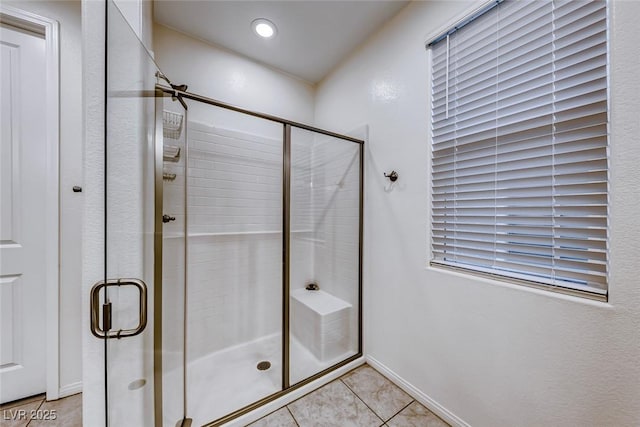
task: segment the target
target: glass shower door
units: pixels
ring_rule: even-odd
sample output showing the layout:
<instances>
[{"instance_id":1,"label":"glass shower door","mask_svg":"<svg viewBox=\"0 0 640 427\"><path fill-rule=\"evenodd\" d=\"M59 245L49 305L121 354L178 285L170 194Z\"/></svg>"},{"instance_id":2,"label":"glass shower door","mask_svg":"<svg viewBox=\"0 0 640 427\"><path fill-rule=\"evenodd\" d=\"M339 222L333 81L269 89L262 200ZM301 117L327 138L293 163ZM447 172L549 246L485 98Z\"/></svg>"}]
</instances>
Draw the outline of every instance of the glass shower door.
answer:
<instances>
[{"instance_id":1,"label":"glass shower door","mask_svg":"<svg viewBox=\"0 0 640 427\"><path fill-rule=\"evenodd\" d=\"M360 315L361 197L361 144L292 126L291 137L290 257L289 261L290 323L290 383L294 385L358 354L360 350Z\"/></svg>"},{"instance_id":2,"label":"glass shower door","mask_svg":"<svg viewBox=\"0 0 640 427\"><path fill-rule=\"evenodd\" d=\"M185 116L186 112L182 106L156 89L158 67L114 4L110 0L107 5L106 117L105 168L105 265L104 279L94 286L92 293L92 329L95 335L105 340L106 426L179 426L185 417L183 356L184 352L184 306L179 304L184 287L183 277L169 276L162 268L163 249L178 254L185 243L184 232L176 231L173 218L180 218L180 211L167 212L167 221L163 223L164 158L180 155L163 146L163 117L168 113ZM172 297L172 310L163 309L163 295ZM163 236L164 231L176 238L173 246L167 245Z\"/></svg>"},{"instance_id":3,"label":"glass shower door","mask_svg":"<svg viewBox=\"0 0 640 427\"><path fill-rule=\"evenodd\" d=\"M220 419L283 389L282 321L283 229L283 126L277 123L188 99L189 119L187 123L187 249L187 412L197 426Z\"/></svg>"}]
</instances>

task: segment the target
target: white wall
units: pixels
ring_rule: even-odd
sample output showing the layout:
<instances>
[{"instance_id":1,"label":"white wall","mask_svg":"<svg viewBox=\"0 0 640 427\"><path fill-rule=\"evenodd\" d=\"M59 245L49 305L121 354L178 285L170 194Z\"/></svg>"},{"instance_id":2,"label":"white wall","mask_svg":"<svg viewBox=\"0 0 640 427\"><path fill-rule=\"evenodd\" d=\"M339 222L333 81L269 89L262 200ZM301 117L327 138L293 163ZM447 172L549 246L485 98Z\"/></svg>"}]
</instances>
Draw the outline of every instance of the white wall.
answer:
<instances>
[{"instance_id":1,"label":"white wall","mask_svg":"<svg viewBox=\"0 0 640 427\"><path fill-rule=\"evenodd\" d=\"M639 89L640 59L637 48L640 2L612 1L611 206L610 301L607 305L425 267L428 260L428 192L429 72L424 41L477 6L476 2L413 2L318 85L316 108L316 125L345 131L366 122L370 127L366 168L365 256L366 352L371 361L415 387L422 399L454 423L478 426L529 426L638 425L640 421L640 339L640 291L637 274L640 233L640 172L634 165L640 157ZM400 178L390 192L383 171L397 170Z\"/></svg>"},{"instance_id":2,"label":"white wall","mask_svg":"<svg viewBox=\"0 0 640 427\"><path fill-rule=\"evenodd\" d=\"M171 79L174 84L188 84L189 91L248 109L283 117L304 123L312 123L314 116L314 87L303 81L289 76L248 59L237 54L192 38L161 25L155 25L153 33L155 59L163 73ZM191 111L190 120L205 122L209 118L205 115L199 117Z\"/></svg>"},{"instance_id":3,"label":"white wall","mask_svg":"<svg viewBox=\"0 0 640 427\"><path fill-rule=\"evenodd\" d=\"M60 33L60 145L59 158L60 196L59 200L60 226L59 244L60 248L59 300L60 308L59 326L60 330L59 351L59 384L61 397L81 391L82 370L81 323L81 311L86 308L81 302L82 212L84 199L83 193L74 193L71 188L75 185L83 186L82 95L82 86L78 83L82 81L81 44L81 8L80 1L9 1L5 4L58 21Z\"/></svg>"},{"instance_id":4,"label":"white wall","mask_svg":"<svg viewBox=\"0 0 640 427\"><path fill-rule=\"evenodd\" d=\"M153 4L151 0L114 0L114 2L117 6L138 38L143 44L147 50L151 51L153 42L152 30L153 24L152 16L153 12Z\"/></svg>"}]
</instances>

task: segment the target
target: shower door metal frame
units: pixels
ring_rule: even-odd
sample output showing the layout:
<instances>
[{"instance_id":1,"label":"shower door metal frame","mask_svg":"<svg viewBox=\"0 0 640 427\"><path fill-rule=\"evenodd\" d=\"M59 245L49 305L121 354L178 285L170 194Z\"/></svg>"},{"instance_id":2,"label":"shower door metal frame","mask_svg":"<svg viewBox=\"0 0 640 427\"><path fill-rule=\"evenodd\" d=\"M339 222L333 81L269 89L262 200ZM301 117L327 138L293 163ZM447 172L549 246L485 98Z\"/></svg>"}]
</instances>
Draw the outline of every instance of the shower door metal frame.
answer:
<instances>
[{"instance_id":1,"label":"shower door metal frame","mask_svg":"<svg viewBox=\"0 0 640 427\"><path fill-rule=\"evenodd\" d=\"M363 244L364 230L363 226L364 204L364 140L355 138L279 117L246 109L189 92L158 84L156 88L156 96L163 96L158 93L167 94L179 100L188 99L255 117L279 123L283 125L283 195L283 224L282 261L283 269L282 283L283 306L282 329L283 334L282 347L282 389L278 391L207 424L206 427L217 427L248 413L324 376L329 373L362 357L363 353L363 279ZM290 292L289 287L290 235L291 133L293 127L317 133L345 141L359 144L359 193L358 266L358 350L355 354L303 380L291 385L289 376L290 368L289 354L290 350ZM155 299L154 313L161 313L162 305L161 299ZM156 258L156 265L162 265L162 258ZM156 418L163 412L156 407ZM154 352L163 351L156 344ZM187 387L185 383L185 412ZM160 400L156 399L156 405L162 402L160 393ZM186 370L186 354L183 366ZM185 163L185 177L188 169ZM157 375L162 373L156 369ZM156 214L156 221L160 221ZM159 334L161 338L161 324ZM186 228L185 235L188 240ZM184 381L188 380L184 375Z\"/></svg>"},{"instance_id":2,"label":"shower door metal frame","mask_svg":"<svg viewBox=\"0 0 640 427\"><path fill-rule=\"evenodd\" d=\"M155 129L154 152L154 252L154 324L153 353L154 367L153 371L154 381L154 426L163 427L164 397L163 376L164 372L163 353L163 279L164 218L164 137L163 122L164 100L172 95L160 85L156 84L153 95L149 93L145 95L155 97ZM183 303L182 316L183 335L182 344L182 382L183 388L182 401L183 419L177 427L190 427L192 422L187 413L187 395L186 391L187 379L186 367L187 363L186 354L187 337L186 332L187 319L186 304L186 290L188 270L185 265L184 276L185 295ZM188 252L188 237L187 232L188 222L186 214L188 191L187 182L185 178L183 198L184 202L184 258L186 263ZM185 136L184 158L185 164L185 176L187 171L188 153L186 124L184 128ZM184 109L186 123L188 109L184 101L175 96L174 101L179 101Z\"/></svg>"},{"instance_id":3,"label":"shower door metal frame","mask_svg":"<svg viewBox=\"0 0 640 427\"><path fill-rule=\"evenodd\" d=\"M189 99L241 113L286 125L307 130L329 136L363 145L364 141L360 139L340 134L280 117L262 113L236 106L189 92L176 89L158 84L155 88L177 98Z\"/></svg>"}]
</instances>

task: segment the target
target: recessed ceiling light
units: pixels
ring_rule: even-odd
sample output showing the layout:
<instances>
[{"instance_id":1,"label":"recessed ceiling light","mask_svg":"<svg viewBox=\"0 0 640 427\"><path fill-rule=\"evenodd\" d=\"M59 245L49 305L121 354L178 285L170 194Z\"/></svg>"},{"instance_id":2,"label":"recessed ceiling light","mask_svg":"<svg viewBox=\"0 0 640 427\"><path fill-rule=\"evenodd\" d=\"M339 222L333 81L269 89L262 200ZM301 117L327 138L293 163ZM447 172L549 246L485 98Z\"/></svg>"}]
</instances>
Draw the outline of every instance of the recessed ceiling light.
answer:
<instances>
[{"instance_id":1,"label":"recessed ceiling light","mask_svg":"<svg viewBox=\"0 0 640 427\"><path fill-rule=\"evenodd\" d=\"M251 25L255 33L260 36L264 38L272 38L276 33L276 26L272 22L264 18L260 18L253 21Z\"/></svg>"}]
</instances>

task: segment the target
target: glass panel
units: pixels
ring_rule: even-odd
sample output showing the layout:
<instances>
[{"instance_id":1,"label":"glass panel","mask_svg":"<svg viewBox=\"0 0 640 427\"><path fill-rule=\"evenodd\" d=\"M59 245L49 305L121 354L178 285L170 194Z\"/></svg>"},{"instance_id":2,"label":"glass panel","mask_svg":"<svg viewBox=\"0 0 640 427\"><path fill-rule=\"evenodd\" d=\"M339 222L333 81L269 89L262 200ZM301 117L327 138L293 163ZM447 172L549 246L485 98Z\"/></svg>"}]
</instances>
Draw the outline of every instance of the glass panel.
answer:
<instances>
[{"instance_id":1,"label":"glass panel","mask_svg":"<svg viewBox=\"0 0 640 427\"><path fill-rule=\"evenodd\" d=\"M283 125L201 103L188 100L189 119L187 123L188 161L187 212L188 232L187 321L187 408L195 426L215 420L282 389L282 213Z\"/></svg>"},{"instance_id":2,"label":"glass panel","mask_svg":"<svg viewBox=\"0 0 640 427\"><path fill-rule=\"evenodd\" d=\"M185 344L186 244L186 130L187 112L179 101L165 96L160 102L162 110L156 117L162 120L163 166L162 213L168 222L163 221L162 250L162 379L163 425L173 427L184 417L185 379Z\"/></svg>"},{"instance_id":3,"label":"glass panel","mask_svg":"<svg viewBox=\"0 0 640 427\"><path fill-rule=\"evenodd\" d=\"M162 144L162 132L156 137L156 125L162 125L162 110L166 107L184 113L179 104L170 100L155 97L156 65L112 2L108 2L107 67L106 172L106 264L105 279L133 278L142 280L147 286L147 326L140 335L106 340L107 421L109 426L154 426L154 409L164 410L163 425L175 426L184 417L183 392L183 372L178 366L182 358L183 307L179 303L184 284L179 277L165 284L176 291L169 317L162 322L168 327L163 334L171 356L166 358L166 366L176 373L165 379L163 407L153 405L156 394L162 391L162 385L154 382L154 369L161 367L159 353L154 358L154 327L158 325L154 318L154 305L160 280L154 280L159 274L154 270L161 267L160 262L154 262L156 237L162 238L155 228L157 217L163 213L156 211L156 203L162 195L162 183L156 184L162 168L156 152L156 144ZM112 305L112 332L136 327L139 322L139 291L131 286L114 286L108 288L106 298ZM168 256L174 248L167 248Z\"/></svg>"},{"instance_id":4,"label":"glass panel","mask_svg":"<svg viewBox=\"0 0 640 427\"><path fill-rule=\"evenodd\" d=\"M331 137L293 127L291 137L291 190L290 293L290 383L294 384L339 362L358 353L359 265L360 144Z\"/></svg>"}]
</instances>

